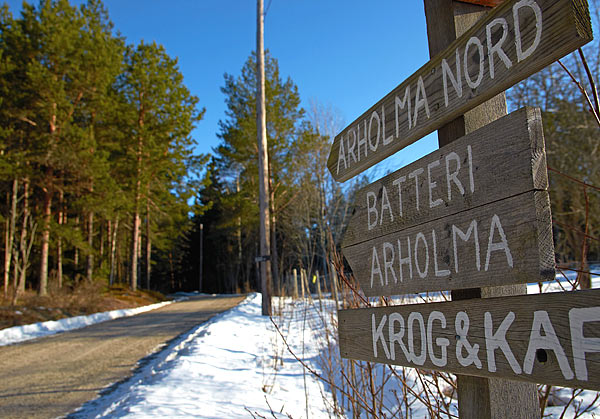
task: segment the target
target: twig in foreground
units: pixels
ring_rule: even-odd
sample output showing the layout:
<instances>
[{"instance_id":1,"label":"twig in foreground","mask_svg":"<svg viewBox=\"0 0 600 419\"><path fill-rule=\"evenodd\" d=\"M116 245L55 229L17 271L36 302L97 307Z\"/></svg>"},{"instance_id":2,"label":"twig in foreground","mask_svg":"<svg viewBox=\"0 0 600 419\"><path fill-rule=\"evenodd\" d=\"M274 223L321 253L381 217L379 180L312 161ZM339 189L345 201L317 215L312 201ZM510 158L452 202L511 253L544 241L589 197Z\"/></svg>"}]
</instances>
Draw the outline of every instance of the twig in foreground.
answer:
<instances>
[{"instance_id":1,"label":"twig in foreground","mask_svg":"<svg viewBox=\"0 0 600 419\"><path fill-rule=\"evenodd\" d=\"M302 360L297 357L290 347L286 339L271 316L270 319L274 326L277 331L281 337L289 353L308 371L317 378L331 386L331 387L336 389L350 398L352 397L351 395L339 387L335 384L323 377L309 366ZM368 406L361 403L363 408L369 412L374 415L374 413Z\"/></svg>"}]
</instances>

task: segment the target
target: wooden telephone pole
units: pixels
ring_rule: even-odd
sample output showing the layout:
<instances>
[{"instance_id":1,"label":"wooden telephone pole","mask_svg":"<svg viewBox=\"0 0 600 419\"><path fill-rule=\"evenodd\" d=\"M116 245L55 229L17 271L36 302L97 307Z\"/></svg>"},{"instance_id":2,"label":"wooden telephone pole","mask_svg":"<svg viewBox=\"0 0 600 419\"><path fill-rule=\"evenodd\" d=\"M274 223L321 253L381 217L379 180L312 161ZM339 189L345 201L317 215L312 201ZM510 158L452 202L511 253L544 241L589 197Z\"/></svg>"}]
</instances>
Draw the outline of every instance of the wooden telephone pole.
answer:
<instances>
[{"instance_id":1,"label":"wooden telephone pole","mask_svg":"<svg viewBox=\"0 0 600 419\"><path fill-rule=\"evenodd\" d=\"M259 161L259 190L260 212L260 250L261 254L259 260L261 282L262 304L262 315L271 315L271 294L270 290L271 284L270 239L269 189L268 156L266 126L265 83L264 58L264 23L263 0L257 0L257 71L258 75L257 80L257 134Z\"/></svg>"}]
</instances>

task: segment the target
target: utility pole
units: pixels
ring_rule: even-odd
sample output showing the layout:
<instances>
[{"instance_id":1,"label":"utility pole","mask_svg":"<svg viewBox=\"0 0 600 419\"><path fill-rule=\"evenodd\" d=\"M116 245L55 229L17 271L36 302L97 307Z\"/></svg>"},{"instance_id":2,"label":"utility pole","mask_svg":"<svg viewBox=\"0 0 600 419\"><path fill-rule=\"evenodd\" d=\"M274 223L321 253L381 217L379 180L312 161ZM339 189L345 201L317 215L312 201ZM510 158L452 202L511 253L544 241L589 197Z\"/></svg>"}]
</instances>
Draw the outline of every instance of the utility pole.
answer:
<instances>
[{"instance_id":1,"label":"utility pole","mask_svg":"<svg viewBox=\"0 0 600 419\"><path fill-rule=\"evenodd\" d=\"M263 0L257 0L257 70L258 74L257 81L257 135L259 159L259 190L260 212L260 262L259 262L261 277L262 309L262 315L271 315L271 294L270 290L271 282L270 237L269 192L268 156L266 126L265 83L264 58L264 35L263 37L264 25Z\"/></svg>"},{"instance_id":2,"label":"utility pole","mask_svg":"<svg viewBox=\"0 0 600 419\"><path fill-rule=\"evenodd\" d=\"M199 226L200 231L199 232L199 237L200 235L199 242L199 290L197 290L201 293L202 292L203 272L203 225L202 222Z\"/></svg>"}]
</instances>

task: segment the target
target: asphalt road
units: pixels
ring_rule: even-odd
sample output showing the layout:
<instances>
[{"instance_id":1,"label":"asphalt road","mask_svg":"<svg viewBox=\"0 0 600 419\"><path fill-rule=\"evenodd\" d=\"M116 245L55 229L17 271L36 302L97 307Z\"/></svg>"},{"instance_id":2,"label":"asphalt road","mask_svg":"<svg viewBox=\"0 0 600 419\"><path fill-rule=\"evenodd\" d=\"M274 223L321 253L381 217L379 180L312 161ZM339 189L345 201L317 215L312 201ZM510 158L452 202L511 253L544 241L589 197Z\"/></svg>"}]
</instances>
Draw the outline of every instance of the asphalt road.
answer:
<instances>
[{"instance_id":1,"label":"asphalt road","mask_svg":"<svg viewBox=\"0 0 600 419\"><path fill-rule=\"evenodd\" d=\"M189 300L172 304L150 312L97 324L81 329L14 345L0 347L0 418L52 418L68 414L87 401L95 398L100 390L129 376L137 361L160 348L163 344L213 316L234 306L245 297L194 297Z\"/></svg>"}]
</instances>

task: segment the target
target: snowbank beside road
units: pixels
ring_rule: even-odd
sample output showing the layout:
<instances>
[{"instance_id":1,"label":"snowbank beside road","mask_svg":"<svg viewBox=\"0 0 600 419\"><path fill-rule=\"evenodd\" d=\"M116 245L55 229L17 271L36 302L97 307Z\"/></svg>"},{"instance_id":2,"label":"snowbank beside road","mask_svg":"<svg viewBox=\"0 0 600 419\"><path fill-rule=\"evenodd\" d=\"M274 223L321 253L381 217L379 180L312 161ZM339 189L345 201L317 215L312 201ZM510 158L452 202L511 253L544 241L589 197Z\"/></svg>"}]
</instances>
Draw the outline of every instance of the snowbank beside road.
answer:
<instances>
[{"instance_id":1,"label":"snowbank beside road","mask_svg":"<svg viewBox=\"0 0 600 419\"><path fill-rule=\"evenodd\" d=\"M309 374L304 374L303 368L284 347L269 318L261 315L261 295L254 293L238 305L183 335L159 353L143 361L132 378L107 390L104 396L87 403L70 417L74 418L109 417L163 418L188 417L214 418L235 417L274 417L279 418L330 417L322 397L330 393ZM274 317L293 351L318 370L317 360L321 346L318 342L319 333L308 326L317 322L319 314L315 308L288 300L282 315ZM274 298L274 310L279 299Z\"/></svg>"},{"instance_id":2,"label":"snowbank beside road","mask_svg":"<svg viewBox=\"0 0 600 419\"><path fill-rule=\"evenodd\" d=\"M91 315L66 318L55 321L49 321L14 327L0 330L0 346L8 345L62 332L82 328L94 324L122 317L135 315L162 307L174 301L167 301L146 306L129 309L123 309L97 313Z\"/></svg>"},{"instance_id":3,"label":"snowbank beside road","mask_svg":"<svg viewBox=\"0 0 600 419\"><path fill-rule=\"evenodd\" d=\"M333 417L331 388L324 387L309 374L304 374L303 368L289 353L268 318L261 316L261 294L252 294L244 302L173 340L161 351L141 360L133 376L104 390L101 396L83 406L68 418L184 418L261 417L270 418ZM335 314L334 302L322 300L323 311L319 311L319 303L312 304L308 301L273 298L273 307L281 310L282 315L274 316L294 354L320 374L328 377L323 356L327 341L323 340L324 328L333 330ZM394 367L399 376L405 376L405 384L394 377L380 393L392 415L398 411L416 418L431 416L422 400L429 398L431 406L439 406L435 393L423 393L422 381L425 377L418 378L415 369ZM580 417L590 419L598 416L598 408L594 402L595 392L585 391L577 395L571 404L564 406L573 396L572 389L555 387L552 396L553 403L544 412L554 418L560 418L566 408L566 417L575 417L577 408L582 410L592 403L589 411ZM420 401L409 396L409 413L397 397L403 393L402 385L407 385L422 396ZM390 375L384 364L372 364L376 377L380 380ZM458 414L456 399L449 398L449 392L445 400L452 414ZM337 365L331 365L337 387L344 387ZM338 391L337 401L347 405ZM351 418L352 411L337 412Z\"/></svg>"}]
</instances>

